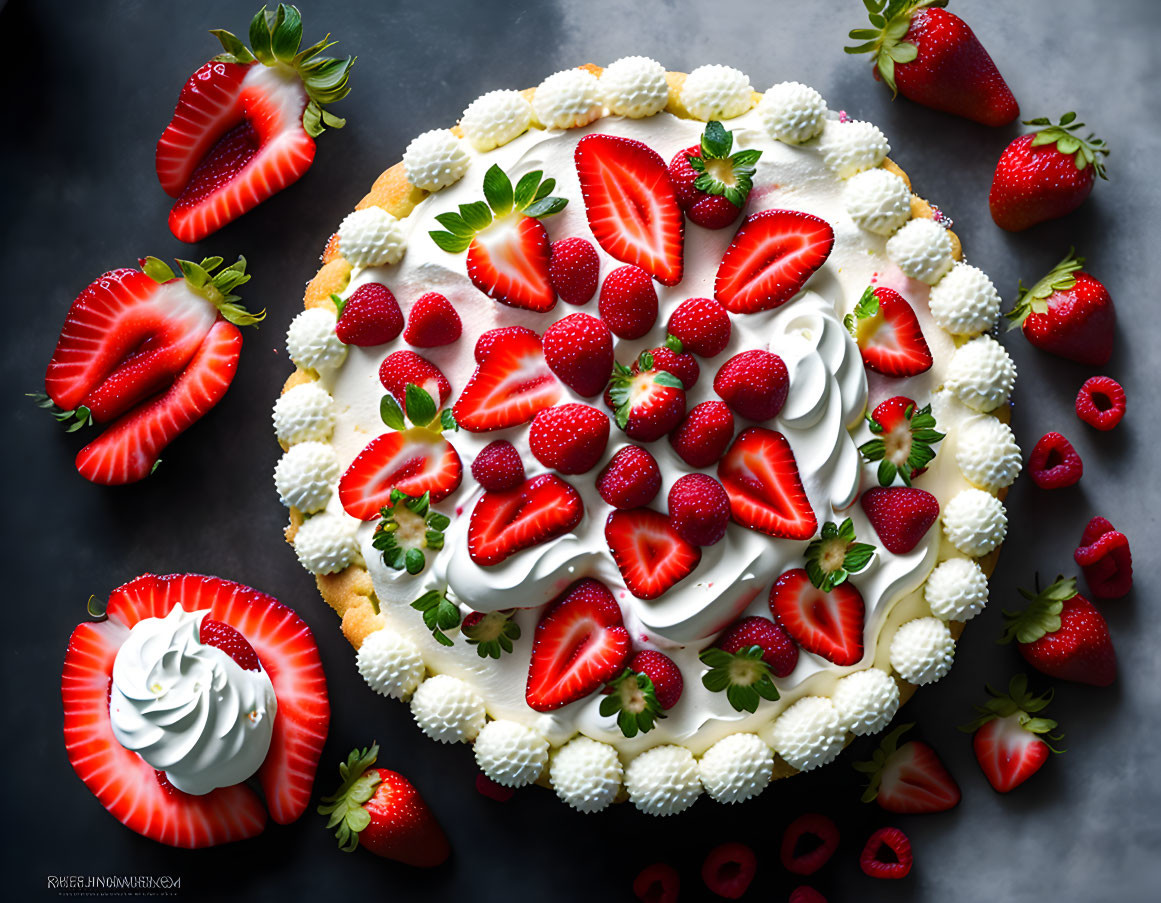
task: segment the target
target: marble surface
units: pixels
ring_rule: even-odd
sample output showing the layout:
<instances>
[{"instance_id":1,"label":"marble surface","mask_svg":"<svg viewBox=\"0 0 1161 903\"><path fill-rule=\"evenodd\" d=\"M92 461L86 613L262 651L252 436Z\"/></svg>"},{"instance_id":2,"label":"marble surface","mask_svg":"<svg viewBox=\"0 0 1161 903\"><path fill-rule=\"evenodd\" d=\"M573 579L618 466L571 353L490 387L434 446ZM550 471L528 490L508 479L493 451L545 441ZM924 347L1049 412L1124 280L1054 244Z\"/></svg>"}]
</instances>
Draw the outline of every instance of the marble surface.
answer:
<instances>
[{"instance_id":1,"label":"marble surface","mask_svg":"<svg viewBox=\"0 0 1161 903\"><path fill-rule=\"evenodd\" d=\"M165 229L168 202L153 175L153 150L184 78L215 51L209 26L245 32L253 3L13 2L0 11L7 52L0 74L8 119L0 149L0 251L8 316L0 358L3 416L5 626L0 767L8 789L2 875L13 899L52 897L48 875L177 875L183 899L411 899L492 901L624 899L639 867L662 858L682 868L684 901L704 898L698 866L710 846L745 839L761 856L750 899L784 900L795 884L777 862L783 825L805 810L827 811L844 831L838 855L812 883L833 900L1024 901L1152 900L1161 881L1161 763L1156 722L1161 705L1157 469L1158 228L1161 95L1157 91L1161 8L1152 0L955 3L997 60L1028 117L1076 110L1112 146L1108 181L1070 218L1010 236L992 225L985 198L994 161L1020 127L991 130L891 98L864 61L841 53L846 31L864 18L858 1L709 3L681 0L408 3L302 2L309 41L328 29L358 58L351 97L335 109L350 125L321 139L315 166L301 182L191 250ZM849 766L874 746L859 741L831 768L774 786L753 803L728 809L704 799L684 817L651 821L624 805L592 818L571 813L548 792L527 789L503 807L476 794L470 751L431 744L414 728L405 707L376 698L363 685L333 617L278 535L285 518L269 478L278 452L269 430L269 408L289 367L281 341L327 234L416 133L454 120L469 101L487 88L530 86L560 67L589 60L604 63L630 53L650 54L675 70L715 61L741 67L759 88L787 78L814 84L834 106L881 125L917 189L951 215L971 261L990 273L1009 303L1019 279L1034 281L1074 244L1113 294L1121 316L1115 357L1106 370L1128 388L1129 418L1113 434L1099 434L1076 421L1071 400L1089 370L1036 352L1016 333L1003 338L1021 368L1012 418L1025 449L1050 428L1068 434L1087 464L1079 487L1045 494L1022 477L1010 494L1011 530L986 613L967 629L951 676L921 693L902 713L943 755L965 792L958 809L938 816L892 818L858 801L860 779ZM63 649L88 600L145 570L214 572L265 589L299 609L319 637L335 713L317 789L329 793L338 761L354 745L380 740L383 764L409 774L445 824L456 852L445 868L423 874L365 854L343 855L314 814L243 845L197 853L165 849L118 827L75 778L63 753L58 685ZM247 303L271 312L260 331L249 333L235 386L219 408L165 453L158 473L142 485L112 490L88 485L71 468L80 437L66 436L21 394L37 390L65 310L78 291L100 272L147 255L239 254L251 261ZM1108 690L1060 684L1050 712L1062 724L1067 752L1011 796L995 795L973 761L968 738L957 731L987 683L1004 684L1022 660L994 642L1017 587L1073 569L1071 552L1088 517L1107 515L1133 540L1137 581L1130 597L1103 605L1119 652L1121 679ZM895 822L913 838L917 866L902 883L874 882L857 869L858 850L871 829Z\"/></svg>"}]
</instances>

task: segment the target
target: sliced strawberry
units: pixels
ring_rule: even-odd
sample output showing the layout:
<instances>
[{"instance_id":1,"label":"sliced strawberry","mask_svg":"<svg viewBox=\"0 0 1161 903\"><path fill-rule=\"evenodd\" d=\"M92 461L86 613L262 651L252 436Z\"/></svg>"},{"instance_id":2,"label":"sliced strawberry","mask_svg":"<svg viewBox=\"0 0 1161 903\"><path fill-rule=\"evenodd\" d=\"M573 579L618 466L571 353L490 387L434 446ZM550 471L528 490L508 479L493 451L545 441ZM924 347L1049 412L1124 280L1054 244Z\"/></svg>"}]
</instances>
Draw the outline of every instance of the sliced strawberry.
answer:
<instances>
[{"instance_id":1,"label":"sliced strawberry","mask_svg":"<svg viewBox=\"0 0 1161 903\"><path fill-rule=\"evenodd\" d=\"M729 311L735 313L752 313L780 306L796 295L814 272L826 262L834 243L834 232L827 222L813 215L793 210L767 210L749 216L738 230L724 256L715 280L715 298Z\"/></svg>"},{"instance_id":2,"label":"sliced strawberry","mask_svg":"<svg viewBox=\"0 0 1161 903\"><path fill-rule=\"evenodd\" d=\"M155 159L157 174L163 190L173 198L179 197L199 164L217 141L243 118L241 97L244 80L254 65L212 60L197 69L181 90L174 114L158 142Z\"/></svg>"},{"instance_id":3,"label":"sliced strawberry","mask_svg":"<svg viewBox=\"0 0 1161 903\"><path fill-rule=\"evenodd\" d=\"M769 601L771 611L794 640L807 651L818 655L837 665L850 666L858 663L863 657L863 634L865 618L865 604L858 590L848 580L826 592L815 587L805 569L793 569L782 575L772 587Z\"/></svg>"},{"instance_id":4,"label":"sliced strawberry","mask_svg":"<svg viewBox=\"0 0 1161 903\"><path fill-rule=\"evenodd\" d=\"M867 288L847 322L860 348L865 366L878 373L891 377L910 377L926 371L932 366L933 359L914 310L898 292L883 286Z\"/></svg>"},{"instance_id":5,"label":"sliced strawberry","mask_svg":"<svg viewBox=\"0 0 1161 903\"><path fill-rule=\"evenodd\" d=\"M581 521L584 509L580 494L569 484L553 474L543 474L528 480L515 489L483 493L473 510L468 530L468 551L473 561L483 567L498 564L518 552L569 532Z\"/></svg>"},{"instance_id":6,"label":"sliced strawberry","mask_svg":"<svg viewBox=\"0 0 1161 903\"><path fill-rule=\"evenodd\" d=\"M224 320L219 320L210 330L197 352L170 388L153 400L138 407L116 420L102 435L80 450L76 458L77 472L90 481L106 485L119 485L143 479L151 473L165 447L219 402L232 382L242 346L242 336L239 328Z\"/></svg>"},{"instance_id":7,"label":"sliced strawberry","mask_svg":"<svg viewBox=\"0 0 1161 903\"><path fill-rule=\"evenodd\" d=\"M157 175L165 191L178 199L169 216L170 231L182 241L199 241L300 178L311 165L315 152L315 138L327 127L341 127L344 122L321 108L346 96L348 72L354 60L337 61L319 55L329 44L324 40L300 51L302 28L298 10L280 5L277 11L260 10L250 25L253 53L235 36L223 30L215 31L226 52L199 69L183 88L173 118L158 142L156 154Z\"/></svg>"},{"instance_id":8,"label":"sliced strawberry","mask_svg":"<svg viewBox=\"0 0 1161 903\"><path fill-rule=\"evenodd\" d=\"M520 215L514 220L498 220L474 238L467 251L467 273L476 287L499 302L514 307L546 313L556 305L556 295L549 277L549 243L546 229L538 219Z\"/></svg>"},{"instance_id":9,"label":"sliced strawberry","mask_svg":"<svg viewBox=\"0 0 1161 903\"><path fill-rule=\"evenodd\" d=\"M991 698L982 706L976 706L979 717L959 729L974 733L972 742L977 761L989 782L997 792L1008 792L1023 783L1040 769L1054 750L1043 737L1056 741L1061 737L1050 734L1058 726L1056 721L1043 717L1041 713L1052 699L1053 690L1035 697L1028 691L1027 675L1019 674L1010 679L1007 695L986 687Z\"/></svg>"},{"instance_id":10,"label":"sliced strawberry","mask_svg":"<svg viewBox=\"0 0 1161 903\"><path fill-rule=\"evenodd\" d=\"M46 392L56 405L65 411L87 406L97 422L112 420L174 379L196 352L218 316L217 308L181 278L160 284L141 270L122 268L106 273L87 287L71 305L45 377Z\"/></svg>"},{"instance_id":11,"label":"sliced strawberry","mask_svg":"<svg viewBox=\"0 0 1161 903\"><path fill-rule=\"evenodd\" d=\"M781 433L760 427L754 427L741 432L717 466L718 477L730 498L732 519L741 525L775 537L803 540L812 537L817 529L817 520L804 491L795 459L789 443Z\"/></svg>"},{"instance_id":12,"label":"sliced strawberry","mask_svg":"<svg viewBox=\"0 0 1161 903\"><path fill-rule=\"evenodd\" d=\"M605 529L606 541L628 589L637 597L643 599L656 599L690 574L701 561L701 550L681 537L665 515L650 509L639 508L627 510L615 510L608 518Z\"/></svg>"},{"instance_id":13,"label":"sliced strawberry","mask_svg":"<svg viewBox=\"0 0 1161 903\"><path fill-rule=\"evenodd\" d=\"M630 637L623 625L620 609L609 590L597 580L585 578L571 585L550 605L536 628L526 690L526 701L532 709L542 712L552 711L589 695L620 674L625 667L631 652Z\"/></svg>"},{"instance_id":14,"label":"sliced strawberry","mask_svg":"<svg viewBox=\"0 0 1161 903\"><path fill-rule=\"evenodd\" d=\"M436 401L436 408L443 407L451 393L451 386L447 379L437 366L426 358L408 350L398 350L385 357L379 368L379 376L380 382L401 406L406 403L406 387L410 384L416 385Z\"/></svg>"},{"instance_id":15,"label":"sliced strawberry","mask_svg":"<svg viewBox=\"0 0 1161 903\"><path fill-rule=\"evenodd\" d=\"M899 746L900 737L914 725L905 723L884 738L871 760L854 764L856 769L871 778L862 798L865 803L874 799L883 810L902 814L922 814L946 811L956 806L961 798L961 790L932 747L923 742L912 740Z\"/></svg>"},{"instance_id":16,"label":"sliced strawberry","mask_svg":"<svg viewBox=\"0 0 1161 903\"><path fill-rule=\"evenodd\" d=\"M563 388L546 363L540 337L530 330L510 330L489 343L486 356L479 365L454 405L453 412L459 425L468 431L484 432L502 429L528 422L540 411L553 405L562 398Z\"/></svg>"},{"instance_id":17,"label":"sliced strawberry","mask_svg":"<svg viewBox=\"0 0 1161 903\"><path fill-rule=\"evenodd\" d=\"M589 224L594 236L605 251L619 260L640 267L664 285L673 286L682 280L683 270L684 219L663 159L650 148L638 141L604 134L592 134L581 139L575 150L576 166Z\"/></svg>"},{"instance_id":18,"label":"sliced strawberry","mask_svg":"<svg viewBox=\"0 0 1161 903\"><path fill-rule=\"evenodd\" d=\"M382 508L391 506L391 489L397 489L414 498L430 493L431 502L437 502L447 497L458 488L462 480L463 470L460 456L452 444L440 434L427 428L418 427L402 431L385 433L371 441L356 457L341 478L338 487L340 500L347 513L360 520L376 520Z\"/></svg>"},{"instance_id":19,"label":"sliced strawberry","mask_svg":"<svg viewBox=\"0 0 1161 903\"><path fill-rule=\"evenodd\" d=\"M265 828L266 814L257 795L243 783L195 796L178 791L138 755L122 746L113 735L109 709L109 693L115 656L128 634L128 626L112 618L103 623L83 623L73 631L66 653L61 682L66 753L75 772L106 809L126 827L160 843L183 848L199 848L245 839L259 834Z\"/></svg>"},{"instance_id":20,"label":"sliced strawberry","mask_svg":"<svg viewBox=\"0 0 1161 903\"><path fill-rule=\"evenodd\" d=\"M278 705L271 746L258 774L272 819L283 825L300 817L307 807L319 756L327 734L330 712L326 681L316 644L309 627L296 613L270 596L240 584L210 576L194 575L157 576L146 574L112 591L107 608L108 624L122 624L129 628L145 617L165 617L178 603L187 611L210 610L206 620L221 621L237 630L254 650L273 685Z\"/></svg>"}]
</instances>

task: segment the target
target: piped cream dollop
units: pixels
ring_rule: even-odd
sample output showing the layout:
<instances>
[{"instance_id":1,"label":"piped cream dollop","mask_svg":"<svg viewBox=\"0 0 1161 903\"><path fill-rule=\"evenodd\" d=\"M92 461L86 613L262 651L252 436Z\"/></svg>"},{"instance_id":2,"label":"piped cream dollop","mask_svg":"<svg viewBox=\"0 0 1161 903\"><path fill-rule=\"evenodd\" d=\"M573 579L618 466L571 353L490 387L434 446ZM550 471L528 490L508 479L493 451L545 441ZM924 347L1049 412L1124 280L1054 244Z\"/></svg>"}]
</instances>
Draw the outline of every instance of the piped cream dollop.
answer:
<instances>
[{"instance_id":1,"label":"piped cream dollop","mask_svg":"<svg viewBox=\"0 0 1161 903\"><path fill-rule=\"evenodd\" d=\"M265 671L243 670L225 651L199 641L200 626L210 609L187 612L178 604L165 618L146 618L135 624L114 660L109 712L114 736L128 750L138 753L151 767L165 772L170 784L184 792L198 796L248 779L261 765L269 749L277 708L273 685Z\"/></svg>"}]
</instances>

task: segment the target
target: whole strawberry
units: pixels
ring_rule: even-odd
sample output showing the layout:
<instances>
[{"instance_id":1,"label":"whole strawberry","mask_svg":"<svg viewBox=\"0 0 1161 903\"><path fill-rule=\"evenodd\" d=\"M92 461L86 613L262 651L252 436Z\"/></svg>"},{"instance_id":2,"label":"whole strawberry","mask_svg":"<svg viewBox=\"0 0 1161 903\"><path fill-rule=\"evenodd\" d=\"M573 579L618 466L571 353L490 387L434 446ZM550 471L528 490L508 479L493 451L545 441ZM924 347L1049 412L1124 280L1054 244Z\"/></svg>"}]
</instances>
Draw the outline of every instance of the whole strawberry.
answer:
<instances>
[{"instance_id":1,"label":"whole strawberry","mask_svg":"<svg viewBox=\"0 0 1161 903\"><path fill-rule=\"evenodd\" d=\"M366 750L353 750L346 762L339 766L342 784L336 793L323 799L318 814L330 816L326 827L335 829L342 851L350 852L360 845L377 855L419 867L436 867L448 858L450 851L447 839L431 811L416 789L402 775L384 768L373 768L379 749L376 743Z\"/></svg>"},{"instance_id":2,"label":"whole strawberry","mask_svg":"<svg viewBox=\"0 0 1161 903\"><path fill-rule=\"evenodd\" d=\"M1031 603L1024 611L1016 613L1005 612L1006 629L1001 641L1006 643L1015 640L1021 654L1030 665L1049 676L1102 687L1110 685L1116 679L1116 655L1105 619L1089 600L1077 593L1076 579L1059 577L1052 585L1041 592L1019 591Z\"/></svg>"},{"instance_id":3,"label":"whole strawberry","mask_svg":"<svg viewBox=\"0 0 1161 903\"><path fill-rule=\"evenodd\" d=\"M1077 121L1075 112L1068 112L1055 124L1043 117L1025 121L1026 125L1038 126L1037 132L1017 138L1008 145L998 161L989 195L989 205L993 219L998 226L1009 231L1020 231L1042 222L1064 216L1079 207L1091 192L1095 177L1107 178L1101 157L1109 153L1104 141L1092 135L1082 138L1075 133L1085 124Z\"/></svg>"},{"instance_id":4,"label":"whole strawberry","mask_svg":"<svg viewBox=\"0 0 1161 903\"><path fill-rule=\"evenodd\" d=\"M887 83L893 91L925 106L991 126L1004 126L1015 120L1019 114L1018 104L992 59L968 25L957 16L941 8L947 0L865 0L873 27L851 30L850 38L864 43L844 48L850 54L869 52L875 57L875 77Z\"/></svg>"},{"instance_id":5,"label":"whole strawberry","mask_svg":"<svg viewBox=\"0 0 1161 903\"><path fill-rule=\"evenodd\" d=\"M399 306L392 292L384 285L372 282L362 285L345 300L333 293L330 297L336 308L337 320L335 330L338 337L344 344L368 347L387 343L397 337L404 327L404 320Z\"/></svg>"},{"instance_id":6,"label":"whole strawberry","mask_svg":"<svg viewBox=\"0 0 1161 903\"><path fill-rule=\"evenodd\" d=\"M656 368L651 352L643 352L638 359L638 373L618 363L611 381L609 397L617 425L630 437L647 442L659 439L678 425L685 413L685 390L680 379L667 371Z\"/></svg>"},{"instance_id":7,"label":"whole strawberry","mask_svg":"<svg viewBox=\"0 0 1161 903\"><path fill-rule=\"evenodd\" d=\"M733 152L733 134L717 120L708 122L699 145L680 150L669 164L668 173L680 207L692 222L707 229L723 229L731 225L741 213L751 189L756 163L762 152L753 148Z\"/></svg>"},{"instance_id":8,"label":"whole strawberry","mask_svg":"<svg viewBox=\"0 0 1161 903\"><path fill-rule=\"evenodd\" d=\"M1020 327L1028 341L1041 350L1084 364L1102 366L1110 360L1113 351L1116 317L1113 302L1106 288L1095 278L1082 270L1084 258L1076 257L1071 250L1049 273L1028 289L1020 283L1018 299L1013 309L1006 314L1012 329Z\"/></svg>"},{"instance_id":9,"label":"whole strawberry","mask_svg":"<svg viewBox=\"0 0 1161 903\"><path fill-rule=\"evenodd\" d=\"M1025 782L1041 768L1050 754L1056 752L1044 738L1057 741L1061 738L1048 733L1058 727L1056 721L1042 717L1040 713L1052 701L1052 690L1038 696L1029 694L1027 676L1019 673L1010 680L1007 695L986 687L991 698L982 706L976 706L979 717L967 724L961 726L960 730L973 733L973 750L981 769L996 792L1006 793Z\"/></svg>"},{"instance_id":10,"label":"whole strawberry","mask_svg":"<svg viewBox=\"0 0 1161 903\"><path fill-rule=\"evenodd\" d=\"M606 697L601 701L600 714L606 717L617 715L617 725L625 736L630 738L654 728L656 720L666 718L664 712L674 706L683 692L683 679L679 667L667 656L654 650L643 650L636 653L624 671L605 688Z\"/></svg>"}]
</instances>

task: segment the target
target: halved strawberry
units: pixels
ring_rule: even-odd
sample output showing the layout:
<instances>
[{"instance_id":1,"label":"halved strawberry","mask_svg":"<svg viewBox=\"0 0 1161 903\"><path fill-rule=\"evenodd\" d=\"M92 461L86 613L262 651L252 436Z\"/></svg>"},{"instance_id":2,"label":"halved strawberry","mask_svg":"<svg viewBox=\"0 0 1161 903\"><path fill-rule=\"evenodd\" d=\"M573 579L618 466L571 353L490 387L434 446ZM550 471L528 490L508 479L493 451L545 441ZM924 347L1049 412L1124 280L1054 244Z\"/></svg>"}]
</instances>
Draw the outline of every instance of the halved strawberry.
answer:
<instances>
[{"instance_id":1,"label":"halved strawberry","mask_svg":"<svg viewBox=\"0 0 1161 903\"><path fill-rule=\"evenodd\" d=\"M249 35L254 49L247 49L237 37L223 30L213 30L226 51L197 70L182 90L172 119L157 144L156 159L158 178L167 193L178 199L169 216L170 231L182 241L199 241L303 176L315 158L315 138L327 127L341 127L345 122L324 110L322 105L342 99L348 92L347 78L354 59L336 60L318 55L333 43L325 39L300 51L302 28L297 8L279 3L277 10L262 9L252 20Z\"/></svg>"},{"instance_id":2,"label":"halved strawberry","mask_svg":"<svg viewBox=\"0 0 1161 903\"><path fill-rule=\"evenodd\" d=\"M383 509L391 508L393 489L415 499L428 495L430 502L438 502L452 494L460 485L463 473L462 462L455 448L441 433L444 428L455 427L454 419L446 410L438 421L436 402L428 393L414 384L407 384L404 404L401 408L392 394L382 397L380 409L381 417L392 432L385 433L372 440L357 456L340 479L338 489L340 501L349 515L361 520L376 520ZM405 417L413 424L408 429Z\"/></svg>"},{"instance_id":3,"label":"halved strawberry","mask_svg":"<svg viewBox=\"0 0 1161 903\"><path fill-rule=\"evenodd\" d=\"M715 298L731 313L752 313L780 306L796 295L814 272L826 262L834 243L834 234L830 225L819 217L798 211L776 209L762 211L746 218L725 253L715 280Z\"/></svg>"},{"instance_id":4,"label":"halved strawberry","mask_svg":"<svg viewBox=\"0 0 1161 903\"><path fill-rule=\"evenodd\" d=\"M466 266L468 276L478 289L504 305L540 312L550 311L556 305L556 294L549 275L550 248L546 229L539 219L564 210L567 199L549 196L556 180L542 178L542 171L527 172L514 186L499 165L493 165L484 175L483 190L486 201L459 205L459 212L439 214L436 219L446 231L437 230L428 233L439 248L454 255L467 250Z\"/></svg>"},{"instance_id":5,"label":"halved strawberry","mask_svg":"<svg viewBox=\"0 0 1161 903\"><path fill-rule=\"evenodd\" d=\"M572 584L550 604L535 631L526 689L526 701L532 709L542 712L552 711L597 691L624 670L631 652L631 640L623 624L620 609L606 586L595 579L585 578Z\"/></svg>"},{"instance_id":6,"label":"halved strawberry","mask_svg":"<svg viewBox=\"0 0 1161 903\"><path fill-rule=\"evenodd\" d=\"M844 321L859 345L865 366L878 373L891 377L910 377L926 371L932 366L933 359L913 308L898 292L883 286L867 288L853 311Z\"/></svg>"},{"instance_id":7,"label":"halved strawberry","mask_svg":"<svg viewBox=\"0 0 1161 903\"><path fill-rule=\"evenodd\" d=\"M850 666L858 663L863 657L863 633L865 618L865 604L859 592L848 580L825 592L813 585L806 569L793 569L782 575L772 587L769 602L771 611L794 640L807 651L818 655L837 665Z\"/></svg>"},{"instance_id":8,"label":"halved strawberry","mask_svg":"<svg viewBox=\"0 0 1161 903\"><path fill-rule=\"evenodd\" d=\"M646 508L618 510L609 515L605 528L606 541L628 589L637 597L645 600L657 598L693 572L701 560L701 550L681 537L664 514Z\"/></svg>"},{"instance_id":9,"label":"halved strawberry","mask_svg":"<svg viewBox=\"0 0 1161 903\"><path fill-rule=\"evenodd\" d=\"M563 396L563 388L546 363L540 337L530 330L511 329L498 333L487 349L487 355L479 365L452 408L460 427L473 432L484 432L502 429L528 422L540 411L555 404Z\"/></svg>"},{"instance_id":10,"label":"halved strawberry","mask_svg":"<svg viewBox=\"0 0 1161 903\"><path fill-rule=\"evenodd\" d=\"M1027 675L1019 674L1010 679L1008 693L1004 694L987 687L990 698L983 706L975 706L980 716L972 722L961 726L960 730L973 733L973 750L981 769L996 792L1006 793L1023 783L1041 768L1051 753L1058 752L1044 738L1056 741L1061 737L1049 733L1058 727L1056 720L1042 717L1041 713L1053 698L1052 690L1035 697L1028 691Z\"/></svg>"},{"instance_id":11,"label":"halved strawberry","mask_svg":"<svg viewBox=\"0 0 1161 903\"><path fill-rule=\"evenodd\" d=\"M854 764L855 769L869 776L869 783L861 798L865 802L876 801L883 810L902 814L920 814L946 811L956 806L961 798L961 790L932 747L924 742L913 740L899 746L899 739L915 724L904 724L885 736L871 760Z\"/></svg>"},{"instance_id":12,"label":"halved strawberry","mask_svg":"<svg viewBox=\"0 0 1161 903\"><path fill-rule=\"evenodd\" d=\"M542 474L526 481L520 486L510 490L485 492L477 502L470 519L467 538L469 555L475 563L484 566L499 564L515 553L561 535L573 529L581 520L584 509L580 494L569 484L553 474Z\"/></svg>"},{"instance_id":13,"label":"halved strawberry","mask_svg":"<svg viewBox=\"0 0 1161 903\"><path fill-rule=\"evenodd\" d=\"M589 224L594 236L605 251L619 260L640 267L664 285L673 286L682 280L684 221L664 160L654 151L639 141L603 134L592 134L580 139L575 150L575 161Z\"/></svg>"},{"instance_id":14,"label":"halved strawberry","mask_svg":"<svg viewBox=\"0 0 1161 903\"><path fill-rule=\"evenodd\" d=\"M70 307L46 373L45 389L52 402L64 411L87 411L95 422L111 421L144 399L169 386L195 354L220 314L239 326L257 323L265 314L251 315L241 307L232 291L249 280L244 257L213 275L222 258L208 258L199 264L178 260L183 276L177 277L169 266L156 258L142 258L140 270L123 268L108 272L85 288Z\"/></svg>"},{"instance_id":15,"label":"halved strawberry","mask_svg":"<svg viewBox=\"0 0 1161 903\"><path fill-rule=\"evenodd\" d=\"M219 320L209 331L195 355L171 386L162 394L121 416L99 437L80 450L76 458L76 466L80 475L96 484L119 485L144 479L155 467L164 448L220 401L229 387L235 374L242 344L242 336L239 328L224 320Z\"/></svg>"},{"instance_id":16,"label":"halved strawberry","mask_svg":"<svg viewBox=\"0 0 1161 903\"><path fill-rule=\"evenodd\" d=\"M257 795L243 783L219 789L198 797L177 790L137 754L123 747L112 734L109 700L113 662L128 633L127 626L116 620L81 624L73 631L66 653L61 683L66 753L77 775L107 810L127 828L161 843L182 848L199 848L245 839L259 834L264 829L267 816Z\"/></svg>"},{"instance_id":17,"label":"halved strawberry","mask_svg":"<svg viewBox=\"0 0 1161 903\"><path fill-rule=\"evenodd\" d=\"M751 427L739 435L718 464L718 477L730 498L732 519L741 525L775 537L803 540L812 537L817 529L817 520L805 493L793 453L786 438L779 432L760 427Z\"/></svg>"},{"instance_id":18,"label":"halved strawberry","mask_svg":"<svg viewBox=\"0 0 1161 903\"><path fill-rule=\"evenodd\" d=\"M256 655L274 686L278 707L270 749L257 774L273 819L284 824L301 817L308 804L317 762L327 734L330 713L325 677L310 628L292 611L268 595L230 581L198 575L156 576L148 573L111 592L104 622L80 624L71 637L62 678L66 745L72 767L112 814L132 829L162 843L186 847L206 846L252 836L262 830L266 819L256 796L243 784L222 788L203 796L191 796L173 788L140 757L121 746L113 736L109 718L109 690L115 654L133 626L143 618L164 617L179 603L187 611L209 610L203 623L220 622L236 629Z\"/></svg>"}]
</instances>

